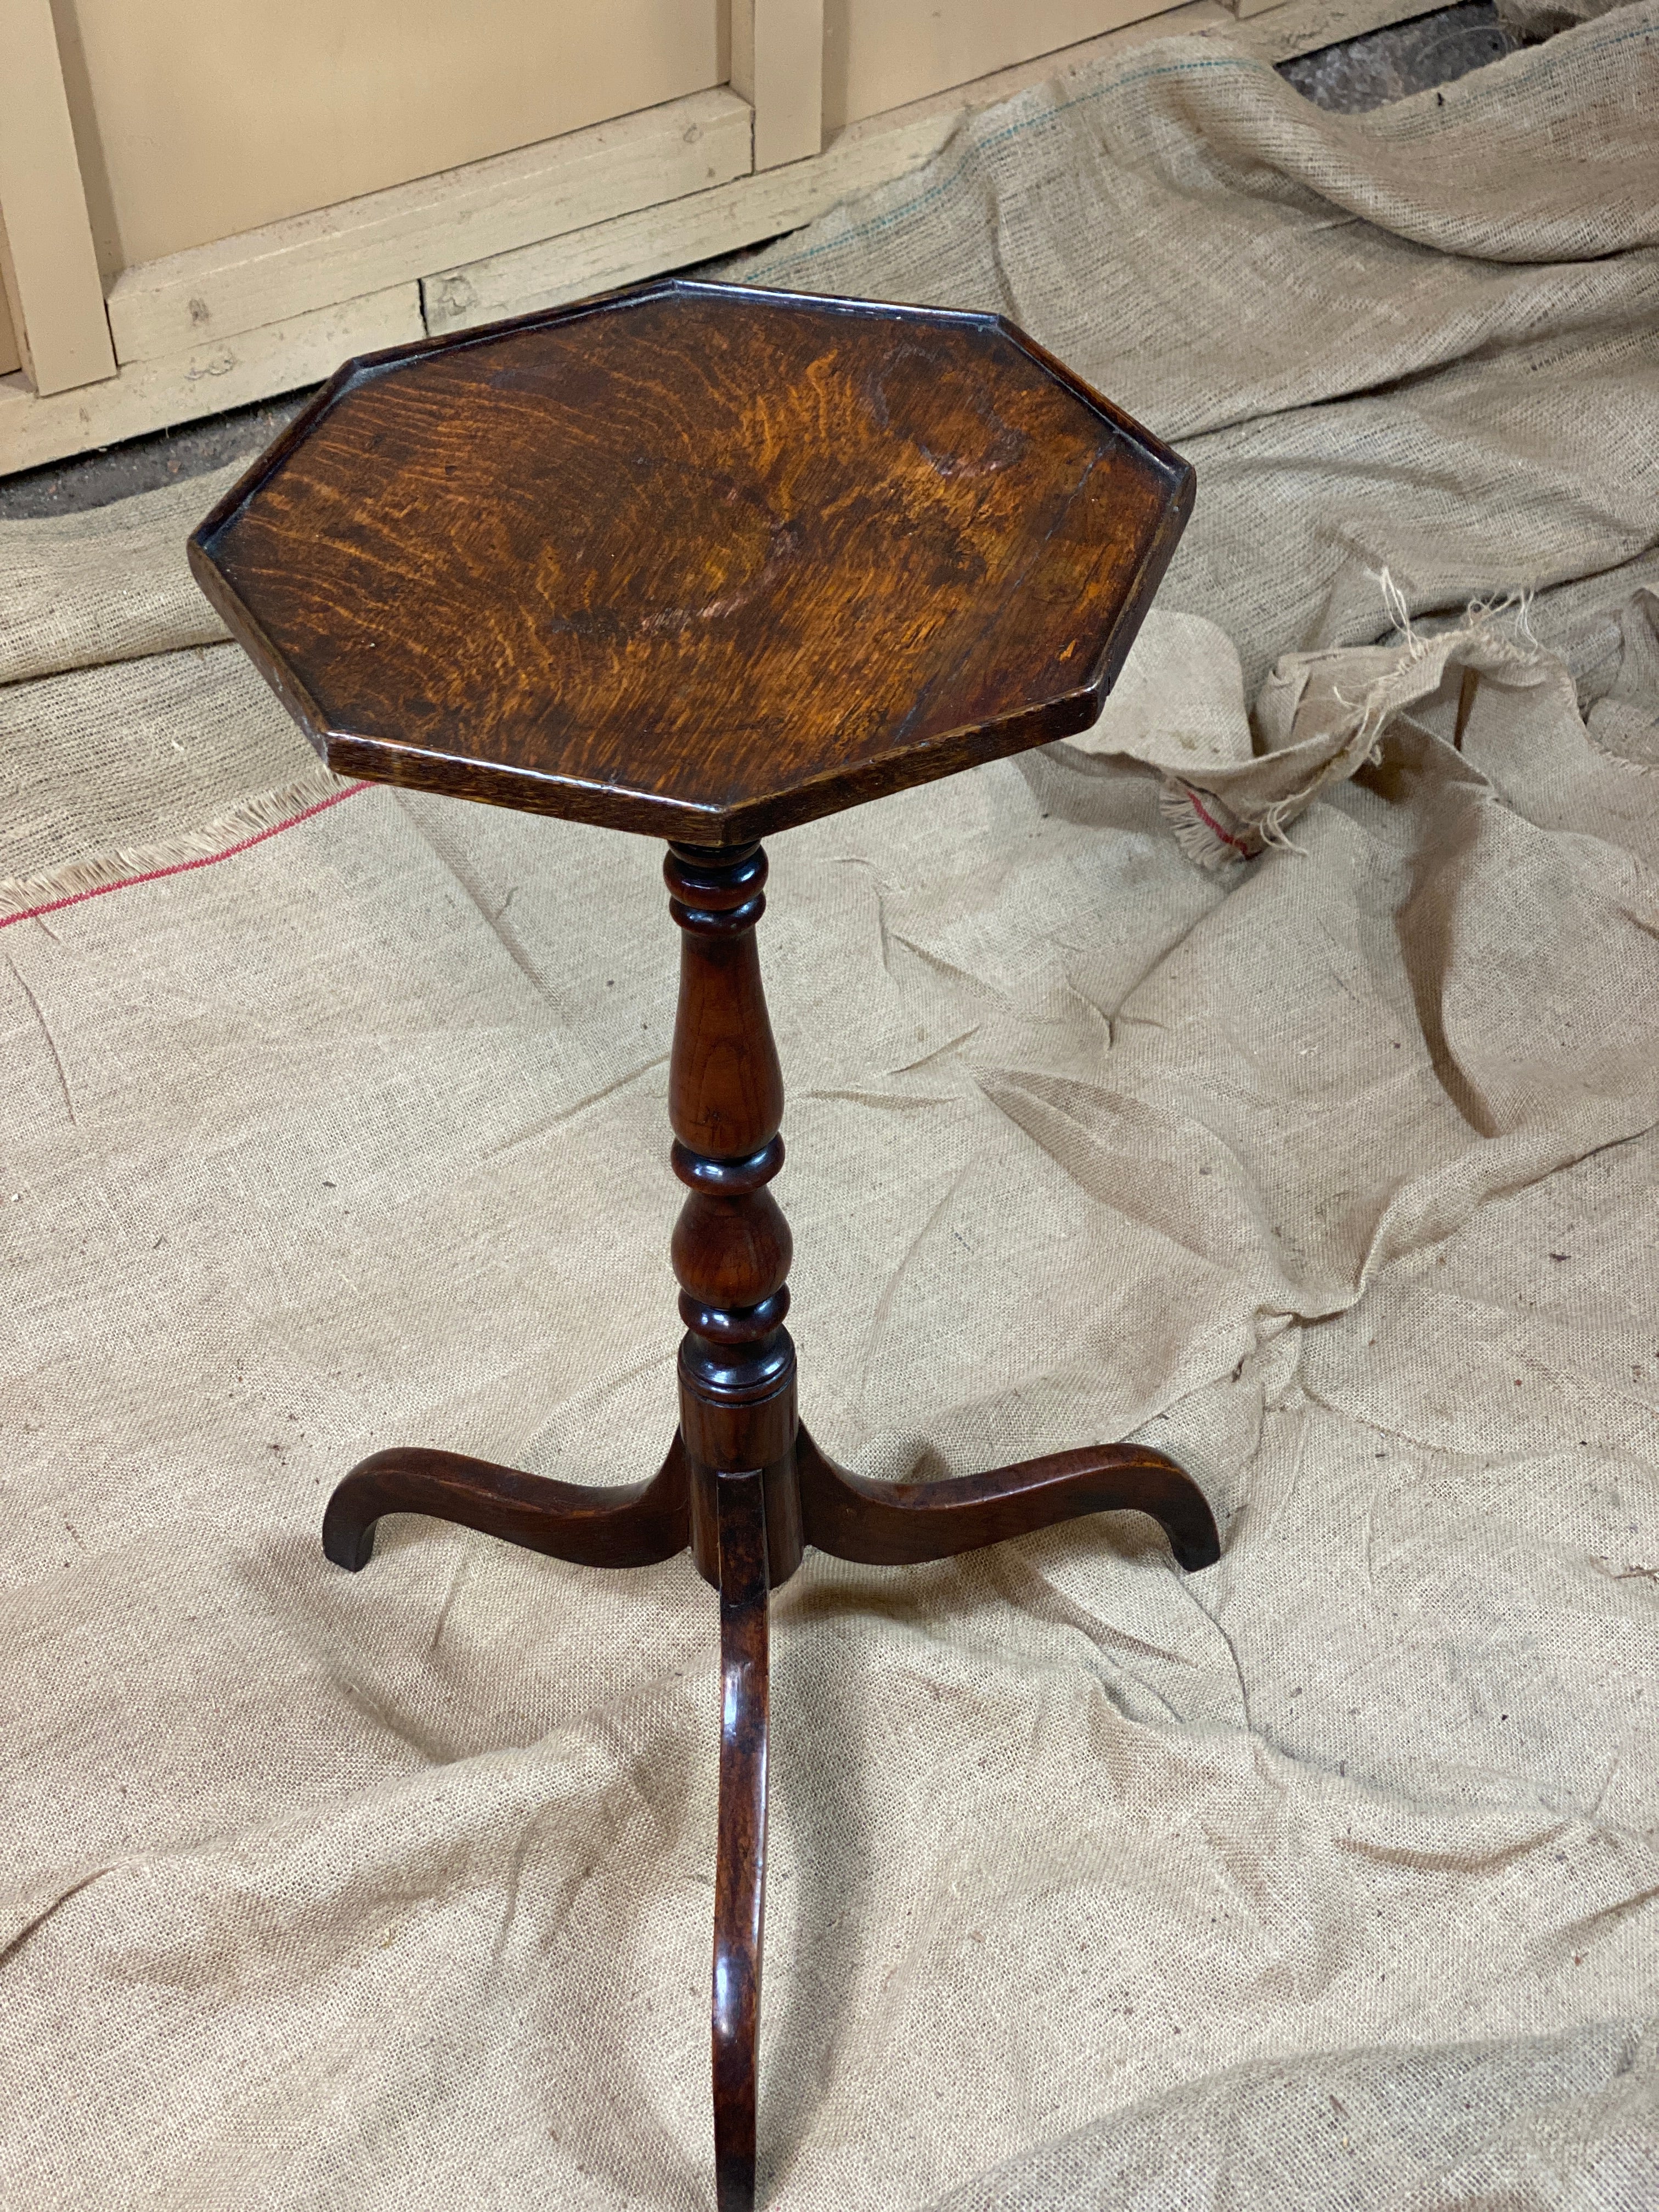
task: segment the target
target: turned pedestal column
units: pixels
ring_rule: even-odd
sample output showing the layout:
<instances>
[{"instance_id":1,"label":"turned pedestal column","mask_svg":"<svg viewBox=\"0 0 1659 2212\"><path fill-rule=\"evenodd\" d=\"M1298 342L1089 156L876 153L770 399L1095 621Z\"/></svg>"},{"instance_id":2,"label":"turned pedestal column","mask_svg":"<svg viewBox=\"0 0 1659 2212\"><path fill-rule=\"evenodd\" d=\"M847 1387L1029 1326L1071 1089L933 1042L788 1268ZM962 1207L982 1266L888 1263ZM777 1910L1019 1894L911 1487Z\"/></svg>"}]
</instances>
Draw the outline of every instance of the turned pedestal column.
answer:
<instances>
[{"instance_id":1,"label":"turned pedestal column","mask_svg":"<svg viewBox=\"0 0 1659 2212\"><path fill-rule=\"evenodd\" d=\"M754 2196L757 2043L767 1838L768 1590L793 1572L802 1557L794 1346L785 1327L792 1237L769 1184L782 1164L783 1085L761 981L754 927L764 910L765 857L757 844L727 853L673 846L665 864L672 915L683 933L679 995L669 1076L673 1170L689 1189L672 1235L672 1253L685 1334L678 1359L680 1434L689 1474L691 1545L700 1571L720 1589L721 1728L712 2018L715 2159L720 2212L745 2212Z\"/></svg>"}]
</instances>

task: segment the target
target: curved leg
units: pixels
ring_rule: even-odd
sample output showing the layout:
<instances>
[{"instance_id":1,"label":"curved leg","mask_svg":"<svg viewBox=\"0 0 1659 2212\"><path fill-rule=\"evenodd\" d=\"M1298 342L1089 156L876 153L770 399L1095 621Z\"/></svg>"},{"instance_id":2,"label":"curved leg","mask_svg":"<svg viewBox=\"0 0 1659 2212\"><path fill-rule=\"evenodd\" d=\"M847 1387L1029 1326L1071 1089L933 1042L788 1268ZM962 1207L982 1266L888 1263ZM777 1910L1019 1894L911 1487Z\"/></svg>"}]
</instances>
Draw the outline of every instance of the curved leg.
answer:
<instances>
[{"instance_id":1,"label":"curved leg","mask_svg":"<svg viewBox=\"0 0 1659 2212\"><path fill-rule=\"evenodd\" d=\"M722 1706L714 1945L712 2022L714 2112L718 2212L751 2212L755 2192L757 2046L767 1831L767 1745L769 1706L768 1561L762 1473L756 1471L718 1475Z\"/></svg>"},{"instance_id":2,"label":"curved leg","mask_svg":"<svg viewBox=\"0 0 1659 2212\"><path fill-rule=\"evenodd\" d=\"M1177 1563L1188 1571L1208 1567L1220 1557L1219 1540L1210 1507L1196 1485L1171 1459L1151 1449L1120 1443L1050 1455L988 1473L934 1482L894 1484L868 1482L837 1467L817 1449L803 1426L798 1433L797 1456L805 1540L836 1556L872 1565L919 1564L1003 1540L1070 1518L1100 1511L1130 1509L1146 1513L1164 1527Z\"/></svg>"},{"instance_id":3,"label":"curved leg","mask_svg":"<svg viewBox=\"0 0 1659 2212\"><path fill-rule=\"evenodd\" d=\"M620 1567L652 1564L678 1553L689 1541L688 1485L682 1445L678 1431L658 1474L647 1483L597 1488L572 1485L434 1449L393 1448L368 1456L343 1478L329 1499L323 1526L323 1548L331 1562L351 1571L360 1571L372 1557L376 1522L389 1512L420 1513L466 1526L544 1553L581 1565Z\"/></svg>"}]
</instances>

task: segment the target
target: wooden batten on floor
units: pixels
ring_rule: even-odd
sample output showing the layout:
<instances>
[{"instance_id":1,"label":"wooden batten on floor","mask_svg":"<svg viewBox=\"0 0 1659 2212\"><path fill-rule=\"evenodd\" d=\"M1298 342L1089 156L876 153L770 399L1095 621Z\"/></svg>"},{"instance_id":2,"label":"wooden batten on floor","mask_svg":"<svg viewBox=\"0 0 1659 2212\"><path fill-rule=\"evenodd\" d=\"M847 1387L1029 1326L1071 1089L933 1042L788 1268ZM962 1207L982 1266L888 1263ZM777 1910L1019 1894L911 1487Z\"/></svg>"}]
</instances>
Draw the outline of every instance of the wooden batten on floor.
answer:
<instances>
[{"instance_id":1,"label":"wooden batten on floor","mask_svg":"<svg viewBox=\"0 0 1659 2212\"><path fill-rule=\"evenodd\" d=\"M946 141L963 110L928 102L922 115L906 110L847 127L819 156L737 179L730 184L441 273L423 282L422 298L428 328L434 336L573 300L741 248L799 227L864 188L890 180L924 163Z\"/></svg>"},{"instance_id":2,"label":"wooden batten on floor","mask_svg":"<svg viewBox=\"0 0 1659 2212\"><path fill-rule=\"evenodd\" d=\"M28 392L19 376L0 379L0 473L10 472L318 383L349 356L423 337L418 284L409 283L160 359L131 365L108 381L43 397Z\"/></svg>"},{"instance_id":3,"label":"wooden batten on floor","mask_svg":"<svg viewBox=\"0 0 1659 2212\"><path fill-rule=\"evenodd\" d=\"M1180 33L1225 36L1231 43L1271 62L1353 33L1328 27L1333 20L1352 18L1357 30L1410 13L1398 0L1296 0L1277 7L1269 21L1241 26L1232 9L1209 0L1187 0L1187 4L1143 17L1095 39L848 125L835 134L817 156L760 173L629 216L453 268L422 282L423 308L428 329L435 336L560 304L757 243L802 226L856 193L898 179L933 157L964 115L1041 82L1088 66L1102 55ZM1297 42L1301 26L1311 33L1306 47ZM1273 7L1273 0L1253 0L1257 8Z\"/></svg>"},{"instance_id":4,"label":"wooden batten on floor","mask_svg":"<svg viewBox=\"0 0 1659 2212\"><path fill-rule=\"evenodd\" d=\"M1421 0L1289 0L1241 22L1265 0L1191 0L1085 41L842 127L817 151L817 95L787 61L822 38L823 0L742 0L734 7L733 83L124 270L108 291L106 325L96 296L83 195L74 205L75 254L54 265L64 276L31 327L65 334L48 391L21 370L0 376L0 476L316 383L351 353L467 327L645 278L797 228L853 194L903 175L932 158L964 114L1151 39L1194 34L1273 63L1419 13ZM0 0L0 26L45 15L48 0Z\"/></svg>"},{"instance_id":5,"label":"wooden batten on floor","mask_svg":"<svg viewBox=\"0 0 1659 2212\"><path fill-rule=\"evenodd\" d=\"M453 256L457 238L476 240L488 255L514 249L746 175L750 169L753 112L746 101L722 87L532 146L176 254L123 272L108 295L109 319L120 365L154 360L427 275Z\"/></svg>"}]
</instances>

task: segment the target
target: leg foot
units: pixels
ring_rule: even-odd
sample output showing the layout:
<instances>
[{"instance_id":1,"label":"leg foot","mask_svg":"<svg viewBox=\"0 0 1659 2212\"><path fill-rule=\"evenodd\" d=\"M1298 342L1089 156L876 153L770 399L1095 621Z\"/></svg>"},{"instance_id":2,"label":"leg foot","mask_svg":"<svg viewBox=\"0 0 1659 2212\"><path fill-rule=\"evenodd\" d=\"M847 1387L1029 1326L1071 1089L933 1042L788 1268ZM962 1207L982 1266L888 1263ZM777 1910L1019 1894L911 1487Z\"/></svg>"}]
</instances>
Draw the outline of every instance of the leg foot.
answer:
<instances>
[{"instance_id":1,"label":"leg foot","mask_svg":"<svg viewBox=\"0 0 1659 2212\"><path fill-rule=\"evenodd\" d=\"M722 1705L712 2010L714 2111L718 2212L752 2212L755 2188L757 2045L765 1874L769 1694L768 1560L762 1473L718 1475Z\"/></svg>"},{"instance_id":2,"label":"leg foot","mask_svg":"<svg viewBox=\"0 0 1659 2212\"><path fill-rule=\"evenodd\" d=\"M598 1488L571 1485L441 1450L396 1447L362 1461L337 1486L325 1510L323 1547L331 1562L353 1572L366 1565L373 1553L375 1523L386 1513L410 1511L447 1520L579 1565L623 1567L650 1564L676 1555L689 1540L688 1487L682 1446L678 1433L657 1475L647 1483Z\"/></svg>"},{"instance_id":3,"label":"leg foot","mask_svg":"<svg viewBox=\"0 0 1659 2212\"><path fill-rule=\"evenodd\" d=\"M1219 1539L1209 1506L1197 1486L1171 1459L1151 1449L1120 1443L1051 1455L985 1474L934 1482L890 1485L866 1481L839 1468L819 1450L802 1427L796 1443L805 1541L840 1558L876 1565L914 1564L954 1555L1088 1513L1130 1508L1147 1514L1164 1528L1177 1563L1189 1571L1206 1567L1219 1559Z\"/></svg>"}]
</instances>

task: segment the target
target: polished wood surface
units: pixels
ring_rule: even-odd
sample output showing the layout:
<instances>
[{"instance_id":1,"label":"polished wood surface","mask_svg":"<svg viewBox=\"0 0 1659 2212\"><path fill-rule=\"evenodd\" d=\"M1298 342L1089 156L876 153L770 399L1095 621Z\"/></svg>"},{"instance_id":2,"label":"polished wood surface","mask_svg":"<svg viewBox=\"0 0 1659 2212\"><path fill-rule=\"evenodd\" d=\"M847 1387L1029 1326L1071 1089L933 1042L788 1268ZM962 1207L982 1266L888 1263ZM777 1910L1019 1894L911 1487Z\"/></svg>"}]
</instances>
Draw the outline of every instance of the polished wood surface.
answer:
<instances>
[{"instance_id":1,"label":"polished wood surface","mask_svg":"<svg viewBox=\"0 0 1659 2212\"><path fill-rule=\"evenodd\" d=\"M674 282L349 363L191 538L191 562L202 586L331 764L341 772L722 847L1087 726L1124 657L1192 504L1191 468L1000 318Z\"/></svg>"},{"instance_id":2,"label":"polished wood surface","mask_svg":"<svg viewBox=\"0 0 1659 2212\"><path fill-rule=\"evenodd\" d=\"M1170 1458L1149 1448L1115 1443L1034 1459L988 1473L918 1483L873 1483L840 1468L799 1429L795 1461L805 1543L834 1556L873 1565L908 1565L949 1557L1095 1512L1129 1510L1146 1514L1163 1528L1176 1562L1188 1572L1205 1569L1219 1559L1219 1539L1209 1506L1189 1477Z\"/></svg>"},{"instance_id":3,"label":"polished wood surface","mask_svg":"<svg viewBox=\"0 0 1659 2212\"><path fill-rule=\"evenodd\" d=\"M761 1474L757 1470L720 1474L716 1482L722 1696L711 2024L715 2157L718 2212L748 2212L754 2203L758 2039L767 1838L769 1693L769 1576L766 1508Z\"/></svg>"},{"instance_id":4,"label":"polished wood surface","mask_svg":"<svg viewBox=\"0 0 1659 2212\"><path fill-rule=\"evenodd\" d=\"M716 2175L720 2212L753 2206L767 1799L769 1593L797 1571L806 1548L892 1566L950 1556L1091 1512L1148 1513L1188 1571L1219 1556L1214 1518L1192 1479L1160 1452L1111 1443L945 1482L878 1485L836 1467L798 1421L796 1352L787 1327L793 1239L771 1186L783 1163L783 1079L766 1008L756 927L766 908L759 833L1083 726L1122 660L1191 503L1191 470L998 319L675 283L348 366L197 533L191 563L233 629L337 768L410 785L670 836L665 873L682 957L668 1090L672 1169L685 1191L670 1245L681 1321L676 1433L651 1481L591 1488L424 1447L378 1451L338 1485L324 1519L326 1556L353 1571L368 1563L384 1516L424 1513L584 1565L647 1565L687 1547L719 1596L722 1698L711 2028Z\"/></svg>"},{"instance_id":5,"label":"polished wood surface","mask_svg":"<svg viewBox=\"0 0 1659 2212\"><path fill-rule=\"evenodd\" d=\"M764 1470L771 1509L772 1582L779 1583L798 1565L803 1547L791 1458L796 1427L796 1352L786 1328L791 1232L769 1185L783 1163L781 1078L762 984L754 929L765 908L766 856L757 845L727 852L672 846L664 866L672 915L682 933L680 988L670 1066L669 1107L674 1172L689 1189L672 1235L671 1253L685 1328L678 1360L680 1426L691 1470L690 1538L701 1572L720 1583L712 1473L749 1467Z\"/></svg>"},{"instance_id":6,"label":"polished wood surface","mask_svg":"<svg viewBox=\"0 0 1659 2212\"><path fill-rule=\"evenodd\" d=\"M690 1533L685 1455L677 1433L654 1479L629 1486L572 1485L443 1450L398 1446L376 1453L358 1464L334 1490L325 1511L322 1542L328 1559L350 1571L360 1571L372 1558L377 1524L388 1513L414 1513L442 1519L574 1564L602 1567L632 1567L656 1563L684 1550Z\"/></svg>"}]
</instances>

